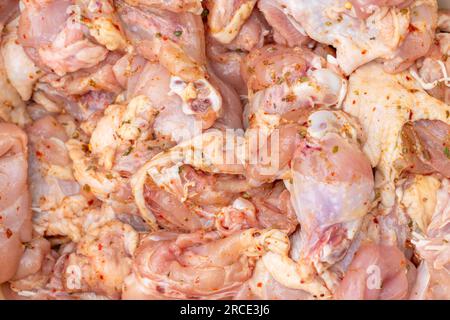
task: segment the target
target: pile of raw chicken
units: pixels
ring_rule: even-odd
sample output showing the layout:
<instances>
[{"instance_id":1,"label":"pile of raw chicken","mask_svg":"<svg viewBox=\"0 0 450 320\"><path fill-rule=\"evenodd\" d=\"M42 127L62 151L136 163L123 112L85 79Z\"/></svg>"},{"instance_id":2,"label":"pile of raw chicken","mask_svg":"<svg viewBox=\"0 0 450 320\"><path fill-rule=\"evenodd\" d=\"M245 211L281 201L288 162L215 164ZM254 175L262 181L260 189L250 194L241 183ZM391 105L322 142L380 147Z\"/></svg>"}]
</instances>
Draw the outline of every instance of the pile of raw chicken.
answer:
<instances>
[{"instance_id":1,"label":"pile of raw chicken","mask_svg":"<svg viewBox=\"0 0 450 320\"><path fill-rule=\"evenodd\" d=\"M4 299L450 299L450 106L450 12L440 11L434 0L7 0L0 0L0 287ZM255 131L260 135L251 147ZM235 161L222 161L225 155ZM277 158L276 168L269 163Z\"/></svg>"}]
</instances>

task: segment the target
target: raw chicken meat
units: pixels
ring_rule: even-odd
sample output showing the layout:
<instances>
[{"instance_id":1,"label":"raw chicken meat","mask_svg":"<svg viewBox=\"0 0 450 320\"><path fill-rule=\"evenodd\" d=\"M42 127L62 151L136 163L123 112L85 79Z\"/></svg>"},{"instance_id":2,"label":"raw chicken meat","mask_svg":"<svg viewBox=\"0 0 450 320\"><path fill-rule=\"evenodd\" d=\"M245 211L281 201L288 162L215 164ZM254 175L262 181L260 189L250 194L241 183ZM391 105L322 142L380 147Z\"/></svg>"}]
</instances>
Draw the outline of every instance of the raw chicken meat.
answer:
<instances>
[{"instance_id":1,"label":"raw chicken meat","mask_svg":"<svg viewBox=\"0 0 450 320\"><path fill-rule=\"evenodd\" d=\"M222 111L222 99L218 91L208 80L208 74L206 68L206 59L204 33L201 17L188 12L184 13L175 13L153 8L137 8L119 2L119 14L126 27L126 31L140 55L150 61L159 60L160 65L167 70L171 93L177 95L182 101L182 112L187 115L194 116L200 120L202 126L206 129L212 126L214 122L220 115Z\"/></svg>"},{"instance_id":2,"label":"raw chicken meat","mask_svg":"<svg viewBox=\"0 0 450 320\"><path fill-rule=\"evenodd\" d=\"M211 37L207 37L207 55L211 68L218 77L234 88L241 96L245 96L247 93L247 88L241 74L241 63L245 56L245 54L239 50L230 50L215 40Z\"/></svg>"},{"instance_id":3,"label":"raw chicken meat","mask_svg":"<svg viewBox=\"0 0 450 320\"><path fill-rule=\"evenodd\" d=\"M264 264L274 278L283 285L292 289L303 290L317 298L329 297L337 282L335 275L327 270L344 257L361 224L362 220L369 210L373 196L373 176L369 161L361 151L357 142L357 136L351 136L351 124L338 116L340 114L329 111L318 111L310 115L306 139L297 149L291 162L289 178L284 181L291 195L291 202L301 226L300 230L293 239L292 257L271 254L263 257Z\"/></svg>"},{"instance_id":4,"label":"raw chicken meat","mask_svg":"<svg viewBox=\"0 0 450 320\"><path fill-rule=\"evenodd\" d=\"M23 48L18 43L18 39L17 30L18 20L16 19L6 26L5 35L2 39L1 53L2 53L6 71L8 78L17 91L21 95L22 100L26 101L30 99L32 94L34 85L42 74L42 72L26 54Z\"/></svg>"},{"instance_id":5,"label":"raw chicken meat","mask_svg":"<svg viewBox=\"0 0 450 320\"><path fill-rule=\"evenodd\" d=\"M112 298L118 298L121 296L124 279L131 271L132 257L137 247L139 238L137 232L130 226L117 221L111 221L93 230L83 237L78 243L74 252L69 254L64 264L63 271L63 285L66 292L91 292Z\"/></svg>"},{"instance_id":6,"label":"raw chicken meat","mask_svg":"<svg viewBox=\"0 0 450 320\"><path fill-rule=\"evenodd\" d=\"M249 229L235 234L223 239L218 239L216 234L191 233L193 234L157 233L151 234L141 241L133 266L133 273L125 280L124 299L220 299L233 298L238 292L244 281L251 277L254 261L266 251L281 252L288 250L287 237L281 232L274 230L265 230Z\"/></svg>"},{"instance_id":7,"label":"raw chicken meat","mask_svg":"<svg viewBox=\"0 0 450 320\"><path fill-rule=\"evenodd\" d=\"M407 275L409 266L407 261L403 254L395 247L384 246L368 243L361 246L349 267L349 270L345 276L336 292L336 298L341 299L361 300L364 299L372 300L376 299L385 300L395 300L404 299L408 296L409 284Z\"/></svg>"},{"instance_id":8,"label":"raw chicken meat","mask_svg":"<svg viewBox=\"0 0 450 320\"><path fill-rule=\"evenodd\" d=\"M92 67L105 59L109 50L125 49L126 41L111 0L98 1L93 7L89 5L90 1L84 0L75 1L69 0L57 1L35 0L24 2L24 9L21 13L20 17L18 34L19 42L33 61L45 70L53 72L60 76L85 68ZM92 42L88 37L93 37L99 44Z\"/></svg>"},{"instance_id":9,"label":"raw chicken meat","mask_svg":"<svg viewBox=\"0 0 450 320\"><path fill-rule=\"evenodd\" d=\"M302 243L301 256L308 260L317 255L320 262L332 264L338 260L348 245L347 241L352 241L352 231L358 223L358 220L368 212L373 196L373 176L369 161L360 149L359 145L350 139L343 137L329 129L320 138L307 141L305 146L300 148L292 163L292 181L289 185L292 200L299 222L303 226L301 231ZM324 115L317 115L320 111L310 117L311 127L322 127L323 123L315 123L323 120L319 118ZM333 124L330 120L328 124Z\"/></svg>"},{"instance_id":10,"label":"raw chicken meat","mask_svg":"<svg viewBox=\"0 0 450 320\"><path fill-rule=\"evenodd\" d=\"M430 221L424 230L415 234L413 241L419 255L423 260L420 265L418 270L417 281L415 289L410 296L414 299L443 299L448 300L450 296L449 286L450 282L450 271L448 267L450 260L450 245L448 244L450 220L450 205L449 207L450 195L449 180L445 179L442 183L440 189L436 191L436 200L433 213Z\"/></svg>"},{"instance_id":11,"label":"raw chicken meat","mask_svg":"<svg viewBox=\"0 0 450 320\"><path fill-rule=\"evenodd\" d=\"M3 29L10 19L11 19L16 15L18 14L19 10L19 1L17 0L3 0L0 4L0 30L4 30Z\"/></svg>"},{"instance_id":12,"label":"raw chicken meat","mask_svg":"<svg viewBox=\"0 0 450 320\"><path fill-rule=\"evenodd\" d=\"M230 1L224 0L206 0L206 5L209 11L208 22L209 31L214 38L221 43L228 44L234 40L245 23L247 18L249 18L257 1L255 0L234 0Z\"/></svg>"},{"instance_id":13,"label":"raw chicken meat","mask_svg":"<svg viewBox=\"0 0 450 320\"><path fill-rule=\"evenodd\" d=\"M12 84L8 78L3 58L0 53L0 120L11 122L20 126L23 126L28 123L30 119L26 111L26 106L20 95Z\"/></svg>"},{"instance_id":14,"label":"raw chicken meat","mask_svg":"<svg viewBox=\"0 0 450 320\"><path fill-rule=\"evenodd\" d=\"M265 122L273 122L272 126L284 119L296 119L303 113L314 107L327 107L341 104L346 92L347 82L340 74L331 68L328 68L325 60L308 49L298 47L292 48L276 45L269 45L252 52L246 57L241 66L242 74L247 84L249 92L249 104L246 111L246 115L250 127L266 126Z\"/></svg>"},{"instance_id":15,"label":"raw chicken meat","mask_svg":"<svg viewBox=\"0 0 450 320\"><path fill-rule=\"evenodd\" d=\"M450 112L450 107L444 103L428 95L407 71L394 75L383 72L381 64L371 63L357 70L350 78L347 96L342 109L355 117L359 120L368 138L362 146L373 167L377 169L375 176L375 188L379 190L382 202L387 207L393 206L395 198L395 181L400 175L411 163L405 160L411 159L409 148L420 142L415 140L409 141L402 141L402 134L407 127L409 123L421 123L421 130L425 129L428 121L439 121L443 123L437 128L448 129L448 116ZM446 148L443 144L438 151L437 160L444 161L444 168L449 159L446 155ZM435 151L426 149L427 154ZM424 132L421 134L437 134ZM418 156L423 158L418 150ZM438 130L437 135L442 134ZM430 139L427 143L433 143Z\"/></svg>"},{"instance_id":16,"label":"raw chicken meat","mask_svg":"<svg viewBox=\"0 0 450 320\"><path fill-rule=\"evenodd\" d=\"M270 273L264 265L263 261L259 260L257 263L253 272L252 278L248 280L246 286L245 284L235 298L238 299L245 299L250 300L254 299L269 300L309 300L313 299L312 295L302 290L287 288L274 279Z\"/></svg>"},{"instance_id":17,"label":"raw chicken meat","mask_svg":"<svg viewBox=\"0 0 450 320\"><path fill-rule=\"evenodd\" d=\"M337 61L346 74L350 74L361 65L376 59L382 59L385 63L386 70L393 72L404 70L416 60L426 54L432 42L437 22L437 4L435 0L419 1L351 1L337 0L317 1L277 0L276 3L304 29L306 34L316 41L334 46L337 50Z\"/></svg>"},{"instance_id":18,"label":"raw chicken meat","mask_svg":"<svg viewBox=\"0 0 450 320\"><path fill-rule=\"evenodd\" d=\"M14 125L6 123L0 123L0 218L0 254L2 258L0 262L0 284L13 278L18 270L21 257L24 252L23 243L31 241L32 233L30 198L27 180L28 157L27 137L24 131Z\"/></svg>"},{"instance_id":19,"label":"raw chicken meat","mask_svg":"<svg viewBox=\"0 0 450 320\"><path fill-rule=\"evenodd\" d=\"M444 25L436 34L434 43L428 53L424 58L417 61L415 66L412 67L411 73L427 92L431 95L447 103L449 98L448 74L449 68L448 54L450 49L450 29L447 31ZM441 25L443 17L441 13L439 20Z\"/></svg>"},{"instance_id":20,"label":"raw chicken meat","mask_svg":"<svg viewBox=\"0 0 450 320\"><path fill-rule=\"evenodd\" d=\"M65 143L68 139L68 134L65 127L60 123L62 122L68 127L70 127L70 118L62 116L58 119L49 115L36 120L27 130L30 142L30 167L29 174L33 208L38 211L44 211L58 207L67 196L75 195L80 192L80 186L73 176L72 164Z\"/></svg>"},{"instance_id":21,"label":"raw chicken meat","mask_svg":"<svg viewBox=\"0 0 450 320\"><path fill-rule=\"evenodd\" d=\"M14 123L20 126L23 126L30 121L25 109L25 105L15 87L11 83L10 79L8 77L7 67L3 58L2 49L0 49L0 120ZM0 2L0 40L2 39L4 27L8 24L8 22L18 14L18 1L14 0L8 0ZM14 76L22 77L24 76L18 74Z\"/></svg>"},{"instance_id":22,"label":"raw chicken meat","mask_svg":"<svg viewBox=\"0 0 450 320\"><path fill-rule=\"evenodd\" d=\"M161 199L158 203L164 203L170 207L177 206L181 213L188 215L179 221L184 225L199 226L204 223L207 225L211 223L209 216L214 216L214 212L205 212L201 207L201 203L192 203L193 209L206 216L203 222L182 205L191 198L191 194L195 195L198 191L196 190L199 183L208 185L207 176L194 174L192 178L200 180L196 182L184 177L183 166L190 166L195 169L210 173L239 175L244 173L244 160L238 160L242 155L238 154L240 146L244 143L241 136L228 136L219 130L214 130L179 144L165 153L161 153L145 164L133 177L131 181L134 197L142 216L149 222L153 229L157 229L156 224L157 218L147 206L145 196L152 202L157 198ZM226 151L227 139L236 147L235 155L236 163L226 164L224 158ZM174 215L174 210L156 210L161 213L161 218L173 222L180 218L173 219L169 215ZM248 187L245 181L239 184L239 180L234 178L236 193L246 191ZM224 205L223 194L218 194L218 199L213 200L206 204ZM211 193L221 192L212 187ZM210 182L217 181L212 176ZM163 211L170 217L164 216ZM195 190L188 190L191 186ZM149 177L149 186L146 185ZM161 196L167 200L162 201ZM227 183L232 185L234 181ZM165 191L158 191L159 188Z\"/></svg>"},{"instance_id":23,"label":"raw chicken meat","mask_svg":"<svg viewBox=\"0 0 450 320\"><path fill-rule=\"evenodd\" d=\"M336 300L450 299L450 196L450 59L450 11L438 9L437 0L60 0L0 0L0 299L29 300L141 299Z\"/></svg>"},{"instance_id":24,"label":"raw chicken meat","mask_svg":"<svg viewBox=\"0 0 450 320\"><path fill-rule=\"evenodd\" d=\"M124 0L132 5L136 5L147 6L153 8L162 9L171 11L179 13L180 12L190 12L196 14L200 14L203 10L201 4L201 0Z\"/></svg>"},{"instance_id":25,"label":"raw chicken meat","mask_svg":"<svg viewBox=\"0 0 450 320\"><path fill-rule=\"evenodd\" d=\"M283 45L294 46L300 46L309 41L309 37L306 35L306 31L303 28L290 14L283 10L283 6L274 1L266 0L260 0L258 3L258 7L264 15L267 21L273 29L273 35L275 42Z\"/></svg>"},{"instance_id":26,"label":"raw chicken meat","mask_svg":"<svg viewBox=\"0 0 450 320\"><path fill-rule=\"evenodd\" d=\"M51 250L51 245L49 241L43 238L37 237L28 243L20 262L19 267L11 283L11 288L15 291L21 291L36 290L45 286L49 280L52 274L53 267L56 261L56 257L55 252Z\"/></svg>"}]
</instances>

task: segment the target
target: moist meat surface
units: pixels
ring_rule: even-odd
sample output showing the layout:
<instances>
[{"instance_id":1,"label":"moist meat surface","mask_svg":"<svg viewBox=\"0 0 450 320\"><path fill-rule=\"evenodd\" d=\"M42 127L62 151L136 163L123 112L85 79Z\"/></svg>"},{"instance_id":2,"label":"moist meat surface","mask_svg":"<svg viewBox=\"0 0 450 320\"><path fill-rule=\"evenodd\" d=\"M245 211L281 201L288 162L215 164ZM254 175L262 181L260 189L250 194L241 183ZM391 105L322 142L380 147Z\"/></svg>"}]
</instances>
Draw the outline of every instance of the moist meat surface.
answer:
<instances>
[{"instance_id":1,"label":"moist meat surface","mask_svg":"<svg viewBox=\"0 0 450 320\"><path fill-rule=\"evenodd\" d=\"M450 299L450 23L450 12L438 9L437 0L61 0L0 0L0 295L7 299L278 299L289 300L334 299Z\"/></svg>"}]
</instances>

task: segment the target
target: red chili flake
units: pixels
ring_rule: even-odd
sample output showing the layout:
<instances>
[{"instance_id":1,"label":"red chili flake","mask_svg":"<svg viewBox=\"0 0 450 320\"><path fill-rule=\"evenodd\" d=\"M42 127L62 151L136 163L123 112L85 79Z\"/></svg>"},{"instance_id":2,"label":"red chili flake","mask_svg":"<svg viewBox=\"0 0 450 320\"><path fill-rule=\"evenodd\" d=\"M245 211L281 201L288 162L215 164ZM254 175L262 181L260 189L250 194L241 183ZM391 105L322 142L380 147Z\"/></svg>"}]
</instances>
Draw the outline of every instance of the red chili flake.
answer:
<instances>
[{"instance_id":1,"label":"red chili flake","mask_svg":"<svg viewBox=\"0 0 450 320\"><path fill-rule=\"evenodd\" d=\"M261 288L262 287L262 283L260 282L258 282L257 285L257 287Z\"/></svg>"},{"instance_id":2,"label":"red chili flake","mask_svg":"<svg viewBox=\"0 0 450 320\"><path fill-rule=\"evenodd\" d=\"M8 228L7 230L6 228L6 235L8 239L12 236L13 232Z\"/></svg>"},{"instance_id":3,"label":"red chili flake","mask_svg":"<svg viewBox=\"0 0 450 320\"><path fill-rule=\"evenodd\" d=\"M411 77L410 78L407 74L406 79L407 81L411 81L412 80Z\"/></svg>"},{"instance_id":4,"label":"red chili flake","mask_svg":"<svg viewBox=\"0 0 450 320\"><path fill-rule=\"evenodd\" d=\"M103 247L101 243L99 243L98 246L98 250L101 251Z\"/></svg>"},{"instance_id":5,"label":"red chili flake","mask_svg":"<svg viewBox=\"0 0 450 320\"><path fill-rule=\"evenodd\" d=\"M414 24L410 24L408 27L408 31L411 32L419 31L418 30L418 28L413 25Z\"/></svg>"},{"instance_id":6,"label":"red chili flake","mask_svg":"<svg viewBox=\"0 0 450 320\"><path fill-rule=\"evenodd\" d=\"M38 157L42 157L43 155L40 151L36 151L36 156Z\"/></svg>"},{"instance_id":7,"label":"red chili flake","mask_svg":"<svg viewBox=\"0 0 450 320\"><path fill-rule=\"evenodd\" d=\"M373 221L376 225L377 224L379 223L377 218L375 217L374 217Z\"/></svg>"},{"instance_id":8,"label":"red chili flake","mask_svg":"<svg viewBox=\"0 0 450 320\"><path fill-rule=\"evenodd\" d=\"M352 103L354 106L356 104L356 100L353 100Z\"/></svg>"},{"instance_id":9,"label":"red chili flake","mask_svg":"<svg viewBox=\"0 0 450 320\"><path fill-rule=\"evenodd\" d=\"M364 55L367 53L367 50L365 49L361 51L361 54Z\"/></svg>"},{"instance_id":10,"label":"red chili flake","mask_svg":"<svg viewBox=\"0 0 450 320\"><path fill-rule=\"evenodd\" d=\"M105 277L101 274L100 273L99 277L102 281L104 278Z\"/></svg>"},{"instance_id":11,"label":"red chili flake","mask_svg":"<svg viewBox=\"0 0 450 320\"><path fill-rule=\"evenodd\" d=\"M88 205L91 206L94 202L94 200L92 199L88 201Z\"/></svg>"}]
</instances>

